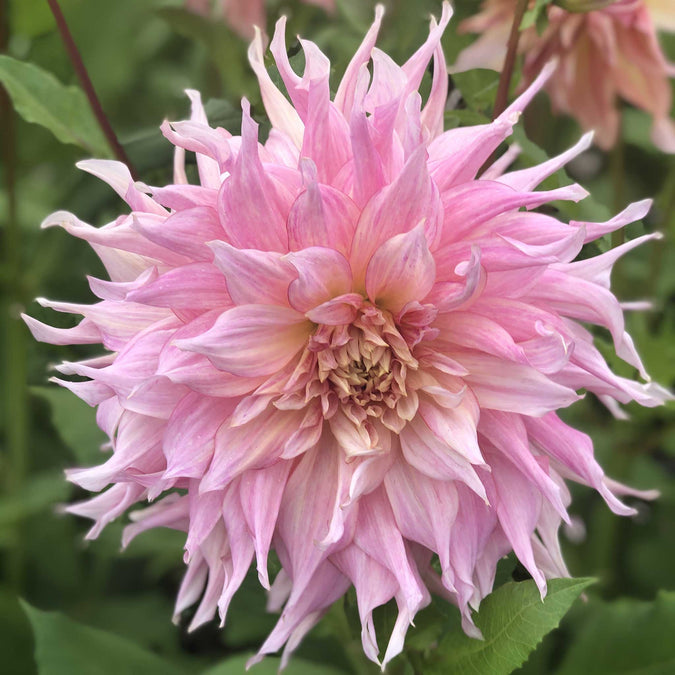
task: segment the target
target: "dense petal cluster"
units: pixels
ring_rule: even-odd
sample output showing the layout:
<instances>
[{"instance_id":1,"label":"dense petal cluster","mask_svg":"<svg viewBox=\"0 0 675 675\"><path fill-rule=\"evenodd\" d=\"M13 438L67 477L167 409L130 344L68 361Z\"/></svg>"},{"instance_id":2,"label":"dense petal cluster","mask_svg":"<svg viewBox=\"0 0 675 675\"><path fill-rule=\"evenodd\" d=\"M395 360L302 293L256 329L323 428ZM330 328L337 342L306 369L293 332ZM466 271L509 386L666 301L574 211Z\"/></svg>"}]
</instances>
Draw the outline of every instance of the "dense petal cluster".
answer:
<instances>
[{"instance_id":1,"label":"dense petal cluster","mask_svg":"<svg viewBox=\"0 0 675 675\"><path fill-rule=\"evenodd\" d=\"M616 0L610 4L599 2L600 8L586 13L569 12L551 4L548 9L548 25L540 36L535 26L522 32L518 50L524 55L523 78L525 85L531 83L548 61L557 57L558 65L547 86L554 110L573 116L584 129L596 131L595 142L605 150L616 143L620 126L618 100L622 99L650 113L653 117L652 140L662 151L675 153L675 124L671 118L672 92L669 77L675 76L675 65L668 63L657 39L656 29L675 30L675 5L668 0ZM478 67L501 69L517 0L484 0L481 12L460 24L460 31L480 33L480 37L460 54L452 70L456 72Z\"/></svg>"},{"instance_id":2,"label":"dense petal cluster","mask_svg":"<svg viewBox=\"0 0 675 675\"><path fill-rule=\"evenodd\" d=\"M91 537L137 502L156 500L150 507L132 511L123 542L152 527L184 529L187 571L176 601L176 615L198 601L191 628L225 613L253 560L280 619L256 658L286 646L287 655L336 599L355 586L366 656L384 664L401 651L407 626L435 592L459 606L467 633L479 636L470 612L492 588L497 561L513 549L545 594L547 578L567 575L556 537L570 499L564 478L594 487L617 514L633 513L615 495L631 492L607 479L594 459L591 438L565 424L556 414L589 390L614 409L630 400L654 407L668 395L656 385L615 376L581 322L607 328L619 356L647 377L624 326L622 307L609 289L610 268L620 256L653 235L643 236L598 256L573 262L583 245L644 216L650 203L638 202L607 222L562 222L536 209L552 200L579 200L587 193L577 185L536 192L535 187L590 144L589 135L567 153L533 168L507 172L510 152L477 178L478 171L506 137L551 68L492 124L442 131L448 79L440 39L452 11L446 3L439 24L432 20L428 41L401 67L374 46L382 18L381 8L331 100L328 59L310 41L302 41L307 66L301 76L291 70L281 18L270 47L290 99L274 85L265 69L260 34L248 51L272 127L264 144L245 100L240 137L209 126L197 93L191 91L192 119L162 126L163 133L176 147L175 184L153 188L132 181L124 165L88 160L79 166L107 181L127 202L132 211L97 229L62 211L45 221L89 242L103 261L111 280L89 279L97 304L82 305L42 300L43 305L85 317L75 328L53 328L26 316L35 338L57 344L102 343L105 356L59 366L60 373L88 378L55 380L98 409L98 424L110 436L112 453L102 466L69 470L70 481L101 494L68 510L96 520ZM379 656L372 610L394 599L400 612L383 657ZM195 152L200 184L187 184L184 151ZM424 102L418 91L430 61L434 61L430 94ZM273 548L282 570L270 581L266 559Z\"/></svg>"},{"instance_id":3,"label":"dense petal cluster","mask_svg":"<svg viewBox=\"0 0 675 675\"><path fill-rule=\"evenodd\" d=\"M214 0L185 0L185 7L193 12L208 17L212 16L214 9L231 28L244 38L248 39L254 37L254 26L264 28L266 24L266 15L265 0ZM319 6L331 13L335 7L335 0L302 0L307 4Z\"/></svg>"}]
</instances>

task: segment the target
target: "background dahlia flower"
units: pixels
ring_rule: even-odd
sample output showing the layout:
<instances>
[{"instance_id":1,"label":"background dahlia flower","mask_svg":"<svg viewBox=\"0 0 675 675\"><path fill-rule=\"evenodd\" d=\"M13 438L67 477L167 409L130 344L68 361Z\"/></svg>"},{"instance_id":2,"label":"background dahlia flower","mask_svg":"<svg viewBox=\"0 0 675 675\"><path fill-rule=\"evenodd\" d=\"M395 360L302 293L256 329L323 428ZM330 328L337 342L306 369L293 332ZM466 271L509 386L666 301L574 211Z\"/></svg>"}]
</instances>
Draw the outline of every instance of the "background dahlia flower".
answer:
<instances>
[{"instance_id":1,"label":"background dahlia flower","mask_svg":"<svg viewBox=\"0 0 675 675\"><path fill-rule=\"evenodd\" d=\"M658 42L657 29L675 30L675 3L666 0L667 4L653 0L653 17L650 13L650 3L642 0L618 0L588 13L571 13L557 6L548 6L548 24L540 36L535 25L521 32L518 50L524 55L523 83L526 87L533 81L547 62L557 58L557 67L546 86L554 111L572 115L585 130L595 130L595 141L603 150L613 146L619 134L620 120L618 100L622 99L646 111L653 117L652 142L664 152L675 153L675 122L671 119L672 91L669 77L675 76L675 65L668 62ZM517 0L484 0L480 13L462 22L459 27L460 32L480 33L480 37L460 54L451 71L458 72L479 67L501 70Z\"/></svg>"},{"instance_id":2,"label":"background dahlia flower","mask_svg":"<svg viewBox=\"0 0 675 675\"><path fill-rule=\"evenodd\" d=\"M185 0L185 8L204 16L211 16L214 11L214 5L219 16L221 16L230 27L246 40L254 37L254 27L257 26L264 29L266 22L265 0L215 0ZM327 11L333 11L335 7L335 0L302 0L306 3L322 7Z\"/></svg>"},{"instance_id":3,"label":"background dahlia flower","mask_svg":"<svg viewBox=\"0 0 675 675\"><path fill-rule=\"evenodd\" d=\"M401 651L408 625L435 592L459 606L467 634L480 636L470 613L492 589L498 559L513 550L545 594L547 578L568 575L556 537L570 501L565 478L594 487L617 515L634 513L616 497L632 491L606 478L594 459L591 438L564 423L556 413L590 390L611 408L630 401L655 407L668 395L656 385L613 375L582 322L607 328L618 355L648 379L624 326L623 309L608 287L611 268L620 256L654 235L645 235L601 255L573 262L583 245L646 215L649 202L635 203L607 222L563 222L535 210L551 200L581 200L587 193L578 185L537 192L535 187L591 144L590 134L567 152L536 167L510 172L504 158L476 177L551 72L550 68L492 124L442 131L448 79L440 39L452 13L445 3L439 24L432 20L428 39L402 67L374 47L383 15L382 7L330 100L329 59L311 42L302 40L306 63L303 75L293 72L286 54L284 18L278 21L271 50L291 101L276 87L264 67L260 33L248 52L272 127L264 144L245 100L240 137L209 126L197 92L191 92L192 119L161 126L164 134L176 147L174 183L160 188L134 183L123 164L89 160L79 167L104 179L132 209L100 229L61 211L45 220L90 243L106 267L111 280L90 279L91 289L101 300L92 306L39 300L44 306L85 317L74 329L54 328L25 316L36 339L58 344L103 344L105 355L57 367L65 375L85 376L86 380L55 379L97 409L98 424L109 435L112 454L101 466L69 470L69 480L100 495L67 510L95 520L89 538L138 502L155 502L131 513L123 544L152 527L184 529L186 573L176 601L176 616L199 600L191 629L225 613L253 560L279 621L253 661L286 645L284 660L336 599L355 586L365 655L384 665ZM378 652L372 610L394 599L399 613L383 657ZM187 183L184 151L195 152L200 184ZM432 90L424 103L418 91L429 62L433 61ZM273 548L282 570L269 580L267 558Z\"/></svg>"}]
</instances>

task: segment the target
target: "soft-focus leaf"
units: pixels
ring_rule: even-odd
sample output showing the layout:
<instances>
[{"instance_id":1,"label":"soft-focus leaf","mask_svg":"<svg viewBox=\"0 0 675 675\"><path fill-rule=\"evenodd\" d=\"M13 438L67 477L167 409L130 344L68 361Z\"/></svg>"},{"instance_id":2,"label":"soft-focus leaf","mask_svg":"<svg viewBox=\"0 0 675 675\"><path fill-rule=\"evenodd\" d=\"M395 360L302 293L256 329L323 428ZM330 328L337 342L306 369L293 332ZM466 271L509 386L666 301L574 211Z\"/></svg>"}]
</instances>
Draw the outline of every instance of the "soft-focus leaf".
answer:
<instances>
[{"instance_id":1,"label":"soft-focus leaf","mask_svg":"<svg viewBox=\"0 0 675 675\"><path fill-rule=\"evenodd\" d=\"M0 529L13 525L25 518L51 507L57 502L66 498L70 489L60 472L55 474L51 473L35 475L24 485L19 493L0 499Z\"/></svg>"},{"instance_id":2,"label":"soft-focus leaf","mask_svg":"<svg viewBox=\"0 0 675 675\"><path fill-rule=\"evenodd\" d=\"M74 86L65 86L52 75L33 64L17 60L5 55L0 55L0 81L6 88L18 113L29 122L38 124L48 129L62 142L77 145L98 157L110 157L110 150L89 107L87 100L82 90Z\"/></svg>"},{"instance_id":3,"label":"soft-focus leaf","mask_svg":"<svg viewBox=\"0 0 675 675\"><path fill-rule=\"evenodd\" d=\"M244 92L255 95L256 87L252 85L251 71L246 58L245 41L234 33L223 21L213 20L181 8L163 7L156 11L167 22L174 31L192 40L200 42L204 45L217 68L225 86L234 94L240 95Z\"/></svg>"},{"instance_id":4,"label":"soft-focus leaf","mask_svg":"<svg viewBox=\"0 0 675 675\"><path fill-rule=\"evenodd\" d=\"M176 652L179 645L177 637L181 629L171 621L173 603L169 598L158 594L152 588L147 592L111 596L93 605L87 605L83 608L79 608L75 618L85 624L126 638L143 647L166 656L169 651Z\"/></svg>"},{"instance_id":5,"label":"soft-focus leaf","mask_svg":"<svg viewBox=\"0 0 675 675\"><path fill-rule=\"evenodd\" d=\"M26 36L34 37L53 29L55 24L53 16L47 3L43 0L10 0L9 9L10 23L16 33ZM71 10L83 1L81 0L60 0L59 4L64 12Z\"/></svg>"},{"instance_id":6,"label":"soft-focus leaf","mask_svg":"<svg viewBox=\"0 0 675 675\"><path fill-rule=\"evenodd\" d=\"M120 556L120 543L126 518L122 518L108 525L97 539L90 544L91 552L102 560L114 558L128 559L147 558L146 574L153 583L170 573L184 570L182 559L182 550L185 543L185 533L180 531L166 528L156 528L143 533L134 539Z\"/></svg>"},{"instance_id":7,"label":"soft-focus leaf","mask_svg":"<svg viewBox=\"0 0 675 675\"><path fill-rule=\"evenodd\" d=\"M4 587L0 587L0 652L2 656L2 672L14 675L31 675L36 671L31 657L32 641L30 626L22 610L16 595Z\"/></svg>"},{"instance_id":8,"label":"soft-focus leaf","mask_svg":"<svg viewBox=\"0 0 675 675\"><path fill-rule=\"evenodd\" d=\"M82 464L90 463L100 457L99 448L106 439L105 435L98 427L96 423L95 411L69 391L58 387L32 387L31 392L49 402L52 412L52 421L62 439L72 450L78 462Z\"/></svg>"},{"instance_id":9,"label":"soft-focus leaf","mask_svg":"<svg viewBox=\"0 0 675 675\"><path fill-rule=\"evenodd\" d=\"M453 74L453 80L461 92L464 100L471 109L481 112L491 108L494 102L499 80L499 73L495 71L487 69L474 69L461 73Z\"/></svg>"},{"instance_id":10,"label":"soft-focus leaf","mask_svg":"<svg viewBox=\"0 0 675 675\"><path fill-rule=\"evenodd\" d=\"M32 607L26 603L22 603L33 628L36 644L35 654L39 675L133 675L178 675L184 671L133 643L116 635L88 627L78 623L59 613L41 611Z\"/></svg>"},{"instance_id":11,"label":"soft-focus leaf","mask_svg":"<svg viewBox=\"0 0 675 675\"><path fill-rule=\"evenodd\" d=\"M560 201L552 203L558 207L562 213L561 220L570 219L602 222L608 219L613 215L609 208L598 200L593 194L589 195L577 203L569 201ZM521 150L514 168L531 167L549 160L549 155L539 145L528 138L522 125L516 125L513 130L512 140L517 143ZM555 173L541 184L538 189L553 189L574 182L564 167Z\"/></svg>"},{"instance_id":12,"label":"soft-focus leaf","mask_svg":"<svg viewBox=\"0 0 675 675\"><path fill-rule=\"evenodd\" d=\"M288 666L284 671L284 675L338 675L344 671L338 670L330 666L293 657ZM253 654L241 654L225 660L215 666L204 671L201 675L240 675L245 672L246 662ZM260 664L255 666L249 671L251 675L278 675L280 664L280 659L275 657L266 657Z\"/></svg>"},{"instance_id":13,"label":"soft-focus leaf","mask_svg":"<svg viewBox=\"0 0 675 675\"><path fill-rule=\"evenodd\" d=\"M205 102L204 107L210 126L215 127L222 127L234 135L241 133L241 124L242 114L241 109L234 106L226 99L217 99L213 98ZM269 126L269 122L266 117L258 122L265 126Z\"/></svg>"},{"instance_id":14,"label":"soft-focus leaf","mask_svg":"<svg viewBox=\"0 0 675 675\"><path fill-rule=\"evenodd\" d=\"M484 636L484 640L475 640L458 631L449 634L442 642L437 653L439 662L429 669L429 673L451 673L455 675L506 675L522 664L545 635L559 625L561 619L584 588L594 582L591 578L555 579L550 581L546 598L542 602L538 589L533 581L507 583L496 590L481 603L481 608L475 619Z\"/></svg>"},{"instance_id":15,"label":"soft-focus leaf","mask_svg":"<svg viewBox=\"0 0 675 675\"><path fill-rule=\"evenodd\" d=\"M624 599L609 603L597 603L589 612L589 617L576 633L576 638L563 661L562 667L555 671L555 675L577 675L581 673L591 673L595 675L669 675L675 672L675 592L662 591L653 603L628 599Z\"/></svg>"},{"instance_id":16,"label":"soft-focus leaf","mask_svg":"<svg viewBox=\"0 0 675 675\"><path fill-rule=\"evenodd\" d=\"M639 146L643 152L646 152L652 155L658 155L661 151L656 147L651 139L651 133L652 119L644 110L640 110L633 108L627 107L622 112L622 136L626 143L633 144Z\"/></svg>"},{"instance_id":17,"label":"soft-focus leaf","mask_svg":"<svg viewBox=\"0 0 675 675\"><path fill-rule=\"evenodd\" d=\"M490 119L484 114L473 110L465 109L452 109L444 112L444 127L446 130L461 126L469 126L485 124L490 122Z\"/></svg>"},{"instance_id":18,"label":"soft-focus leaf","mask_svg":"<svg viewBox=\"0 0 675 675\"><path fill-rule=\"evenodd\" d=\"M260 645L271 631L278 619L278 615L265 611L265 591L259 583L256 570L253 566L249 571L240 589L234 596L228 611L228 618L224 631L224 636L227 646L232 649L245 649Z\"/></svg>"},{"instance_id":19,"label":"soft-focus leaf","mask_svg":"<svg viewBox=\"0 0 675 675\"><path fill-rule=\"evenodd\" d=\"M536 0L533 6L528 9L523 16L519 29L522 31L532 26L536 25L539 32L541 32L540 28L542 20L545 20L545 11L547 6L551 4L552 0Z\"/></svg>"}]
</instances>

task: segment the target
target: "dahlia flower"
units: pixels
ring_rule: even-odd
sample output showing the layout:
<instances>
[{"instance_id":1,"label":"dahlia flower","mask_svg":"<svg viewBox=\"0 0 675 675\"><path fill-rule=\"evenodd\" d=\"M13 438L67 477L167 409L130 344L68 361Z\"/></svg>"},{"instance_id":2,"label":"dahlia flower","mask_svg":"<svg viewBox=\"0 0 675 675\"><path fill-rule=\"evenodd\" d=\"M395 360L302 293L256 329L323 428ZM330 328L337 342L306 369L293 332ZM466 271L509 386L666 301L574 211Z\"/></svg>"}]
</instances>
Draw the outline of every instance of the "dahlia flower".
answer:
<instances>
[{"instance_id":1,"label":"dahlia flower","mask_svg":"<svg viewBox=\"0 0 675 675\"><path fill-rule=\"evenodd\" d=\"M533 81L546 63L557 57L557 68L546 86L554 111L572 115L584 129L596 131L595 141L604 150L614 145L619 134L620 122L618 99L622 99L646 111L653 116L652 142L664 152L675 153L675 122L670 118L672 91L669 77L675 76L675 65L668 63L657 39L657 27L675 31L675 6L668 0L668 8L657 0L617 0L588 13L571 13L551 4L548 8L548 25L540 36L534 26L522 31L518 50L524 55L523 80L525 87ZM461 32L481 33L479 38L461 53L451 71L458 72L478 67L501 69L517 0L484 0L481 12L459 24ZM654 16L649 15L653 5Z\"/></svg>"},{"instance_id":2,"label":"dahlia flower","mask_svg":"<svg viewBox=\"0 0 675 675\"><path fill-rule=\"evenodd\" d=\"M211 0L185 0L185 7L194 12L206 16L212 16L212 5L217 4L219 13L228 25L243 38L249 39L254 36L254 26L264 28L266 24L265 0L219 0L215 3ZM302 0L306 3L322 7L327 11L332 12L335 6L335 0Z\"/></svg>"},{"instance_id":3,"label":"dahlia flower","mask_svg":"<svg viewBox=\"0 0 675 675\"><path fill-rule=\"evenodd\" d=\"M272 128L264 143L245 99L240 137L209 126L198 94L191 90L192 119L162 125L163 134L176 146L174 183L160 188L134 183L123 164L88 159L79 166L107 181L132 209L99 229L60 211L45 221L91 243L111 278L88 280L99 302L89 305L39 300L43 306L85 317L77 326L63 330L25 317L36 339L58 344L103 344L104 356L58 366L59 372L89 379L54 379L96 408L98 424L109 435L112 454L101 466L68 470L69 480L99 495L68 510L95 520L89 538L137 503L152 500L152 506L131 512L123 544L149 528L170 527L185 531L185 576L176 600L176 617L198 601L189 628L222 617L253 560L279 621L253 661L286 645L283 662L331 604L355 586L365 655L384 665L402 650L407 626L435 592L459 606L466 632L478 637L471 613L493 586L497 561L513 550L545 594L547 578L568 575L556 537L570 501L565 478L596 488L616 514L633 514L617 497L632 491L604 477L588 436L564 423L556 413L591 391L613 409L630 401L655 407L668 395L656 385L613 375L582 322L608 329L618 355L647 377L624 325L622 307L608 287L611 267L620 256L656 234L645 235L598 256L573 262L583 245L646 215L650 203L638 202L607 222L563 222L535 210L551 200L580 200L587 194L578 184L536 192L537 185L590 145L589 134L565 154L532 168L508 172L503 158L477 179L477 172L511 131L524 107L550 74L550 68L492 124L442 131L448 79L440 39L452 13L447 3L425 42L401 67L374 46L383 14L382 7L330 100L329 59L311 41L301 41L307 63L301 76L291 70L285 46L285 19L279 20L270 46L289 98L276 87L265 68L259 32L248 51ZM379 655L372 610L394 599L399 615L383 656ZM187 183L184 151L195 152L200 184ZM418 91L430 60L434 62L431 91L424 103ZM266 560L273 549L282 569L271 581Z\"/></svg>"}]
</instances>

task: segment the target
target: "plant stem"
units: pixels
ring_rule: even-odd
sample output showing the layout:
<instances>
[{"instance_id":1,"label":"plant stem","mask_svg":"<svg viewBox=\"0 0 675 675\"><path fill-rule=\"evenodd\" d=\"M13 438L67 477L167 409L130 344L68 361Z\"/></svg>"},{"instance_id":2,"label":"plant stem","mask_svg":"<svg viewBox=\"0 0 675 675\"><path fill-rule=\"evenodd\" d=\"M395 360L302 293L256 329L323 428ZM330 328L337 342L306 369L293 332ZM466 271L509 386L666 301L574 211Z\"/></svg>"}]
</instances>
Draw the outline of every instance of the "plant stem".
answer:
<instances>
[{"instance_id":1,"label":"plant stem","mask_svg":"<svg viewBox=\"0 0 675 675\"><path fill-rule=\"evenodd\" d=\"M21 490L26 478L28 438L27 404L25 328L20 320L18 309L21 303L22 269L21 235L17 215L16 180L17 153L15 139L15 118L11 101L5 90L0 87L0 128L4 131L0 136L1 163L7 199L7 208L3 230L4 242L3 270L6 277L5 292L1 303L5 334L3 359L6 373L3 378L6 454L7 465L3 465L4 481L8 495L17 495ZM16 528L8 562L8 575L14 588L19 592L23 574L23 554L20 539L20 528ZM0 53L6 52L9 38L8 0L0 0Z\"/></svg>"},{"instance_id":2,"label":"plant stem","mask_svg":"<svg viewBox=\"0 0 675 675\"><path fill-rule=\"evenodd\" d=\"M515 9L513 21L507 45L507 51L501 73L497 91L493 113L493 120L507 108L508 96L514 69L520 35L520 26L528 5L528 0L519 0Z\"/></svg>"},{"instance_id":3,"label":"plant stem","mask_svg":"<svg viewBox=\"0 0 675 675\"><path fill-rule=\"evenodd\" d=\"M134 169L124 149L120 143L102 107L78 49L57 0L47 0L49 6L55 19L57 27L71 62L86 95L93 113L116 158L128 166L132 176L137 177Z\"/></svg>"}]
</instances>

